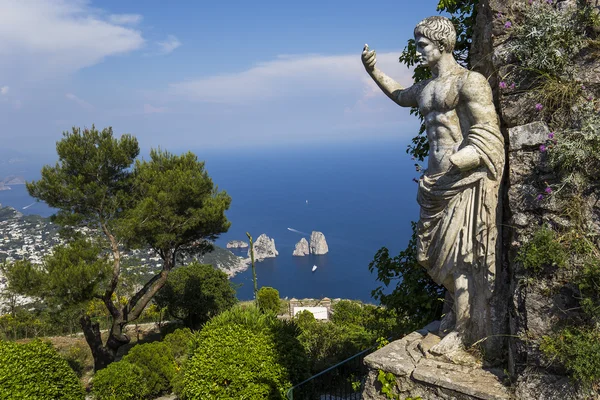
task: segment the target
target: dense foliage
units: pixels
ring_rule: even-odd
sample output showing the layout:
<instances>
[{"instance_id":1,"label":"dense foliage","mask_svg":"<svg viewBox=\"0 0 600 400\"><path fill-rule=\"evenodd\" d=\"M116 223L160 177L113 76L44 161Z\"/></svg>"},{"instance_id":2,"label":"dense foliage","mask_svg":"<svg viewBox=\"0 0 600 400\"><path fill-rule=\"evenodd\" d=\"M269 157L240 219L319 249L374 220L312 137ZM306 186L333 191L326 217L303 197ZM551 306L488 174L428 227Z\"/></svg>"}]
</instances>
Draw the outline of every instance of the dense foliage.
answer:
<instances>
[{"instance_id":1,"label":"dense foliage","mask_svg":"<svg viewBox=\"0 0 600 400\"><path fill-rule=\"evenodd\" d=\"M534 233L531 239L520 248L515 261L522 263L524 268L533 270L534 272L538 272L548 266L565 267L568 260L568 255L563 245L558 242L557 233L548 226L544 225Z\"/></svg>"},{"instance_id":2,"label":"dense foliage","mask_svg":"<svg viewBox=\"0 0 600 400\"><path fill-rule=\"evenodd\" d=\"M0 340L0 399L63 399L67 400L84 399L84 392L76 375L64 359L60 357L51 344L36 340L26 344L19 344Z\"/></svg>"},{"instance_id":3,"label":"dense foliage","mask_svg":"<svg viewBox=\"0 0 600 400\"><path fill-rule=\"evenodd\" d=\"M566 328L561 330L556 334L552 336L547 336L543 338L540 348L550 359L555 359L563 365L575 380L586 386L590 386L598 383L598 377L600 377L600 331L594 329L578 328Z\"/></svg>"},{"instance_id":4,"label":"dense foliage","mask_svg":"<svg viewBox=\"0 0 600 400\"><path fill-rule=\"evenodd\" d=\"M93 384L93 391L94 397L98 400L140 400L145 398L150 394L146 384L143 373L139 366L131 363L119 361L112 363L105 368L95 373Z\"/></svg>"},{"instance_id":5,"label":"dense foliage","mask_svg":"<svg viewBox=\"0 0 600 400\"><path fill-rule=\"evenodd\" d=\"M268 312L277 314L280 309L280 301L279 292L275 289L271 287L262 287L257 291L258 308L263 312Z\"/></svg>"},{"instance_id":6,"label":"dense foliage","mask_svg":"<svg viewBox=\"0 0 600 400\"><path fill-rule=\"evenodd\" d=\"M52 219L63 227L68 243L46 259L42 268L33 267L26 262L7 266L11 290L34 296L42 297L47 304L55 304L59 308L72 306L77 309L81 327L92 352L96 371L114 361L118 348L130 342L123 330L127 324L139 318L154 296L165 284L170 272L185 255L202 254L212 248L210 242L230 227L224 213L229 207L231 199L226 193L217 189L204 168L204 164L192 152L177 156L161 150L151 150L149 161L139 159L134 162L139 153L138 141L132 135L123 135L117 139L110 128L99 131L93 127L85 130L74 128L57 143L58 162L53 166L44 166L41 180L27 183L27 189L32 196L59 210ZM128 265L121 259L123 247L151 248L162 258L161 269L141 285L131 285L123 268L135 269L137 265ZM100 324L85 310L93 300L101 302L111 324L109 337L103 340L100 333Z\"/></svg>"},{"instance_id":7,"label":"dense foliage","mask_svg":"<svg viewBox=\"0 0 600 400\"><path fill-rule=\"evenodd\" d=\"M242 398L255 399L283 399L287 389L307 376L307 361L301 346L296 338L297 332L294 325L277 319L273 314L265 314L253 307L246 309L235 307L210 320L202 330L194 335L191 347L191 359L186 363L182 396L186 399L202 398L207 399L238 399Z\"/></svg>"},{"instance_id":8,"label":"dense foliage","mask_svg":"<svg viewBox=\"0 0 600 400\"><path fill-rule=\"evenodd\" d=\"M165 337L163 341L135 345L120 361L111 364L106 368L96 373L93 382L93 392L95 397L100 400L111 399L139 399L154 398L162 394L169 393L174 390L180 390L182 385L181 369L187 359L189 341L192 337L191 331L186 328L179 329Z\"/></svg>"},{"instance_id":9,"label":"dense foliage","mask_svg":"<svg viewBox=\"0 0 600 400\"><path fill-rule=\"evenodd\" d=\"M226 274L210 265L193 262L187 265L174 269L163 288L157 293L155 300L161 308L166 307L168 314L175 318L182 320L187 327L197 329L212 317L232 307L237 301L234 290L230 283Z\"/></svg>"}]
</instances>

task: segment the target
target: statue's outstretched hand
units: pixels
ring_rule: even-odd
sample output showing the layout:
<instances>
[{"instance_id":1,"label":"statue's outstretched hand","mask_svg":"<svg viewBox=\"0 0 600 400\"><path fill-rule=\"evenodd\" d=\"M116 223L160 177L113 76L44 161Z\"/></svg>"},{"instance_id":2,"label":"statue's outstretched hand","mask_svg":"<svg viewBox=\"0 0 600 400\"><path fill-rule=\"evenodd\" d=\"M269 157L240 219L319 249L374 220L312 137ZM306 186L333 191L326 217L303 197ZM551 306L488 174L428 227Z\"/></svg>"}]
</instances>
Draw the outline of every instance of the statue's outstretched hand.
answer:
<instances>
[{"instance_id":1,"label":"statue's outstretched hand","mask_svg":"<svg viewBox=\"0 0 600 400\"><path fill-rule=\"evenodd\" d=\"M376 60L376 54L375 50L369 50L368 44L365 44L365 45L362 52L361 58L364 66L367 71L371 71L375 68Z\"/></svg>"}]
</instances>

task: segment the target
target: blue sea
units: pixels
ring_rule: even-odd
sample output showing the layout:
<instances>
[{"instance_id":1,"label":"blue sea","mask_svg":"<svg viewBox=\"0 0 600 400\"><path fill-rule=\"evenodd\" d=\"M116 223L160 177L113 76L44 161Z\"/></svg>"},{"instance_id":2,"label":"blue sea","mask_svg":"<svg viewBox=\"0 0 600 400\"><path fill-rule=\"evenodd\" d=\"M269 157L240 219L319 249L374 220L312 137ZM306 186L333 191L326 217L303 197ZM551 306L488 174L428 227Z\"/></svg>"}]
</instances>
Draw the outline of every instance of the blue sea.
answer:
<instances>
[{"instance_id":1,"label":"blue sea","mask_svg":"<svg viewBox=\"0 0 600 400\"><path fill-rule=\"evenodd\" d=\"M256 238L263 233L274 239L279 256L256 264L258 285L275 287L282 297L297 298L347 298L373 302L370 294L379 284L368 270L368 265L379 248L385 245L393 256L406 246L410 235L410 221L418 219L416 196L417 185L411 179L417 176L413 162L405 152L407 142L390 141L386 142L287 147L256 150L194 151L200 159L206 160L206 169L219 189L227 191L232 198L231 209L226 213L232 227L216 241L223 248L229 240L247 240L246 231ZM11 191L0 191L0 204L14 207L24 214L50 215L53 211L43 203L32 204L35 200L29 197L23 185L15 185ZM324 232L330 253L320 256L292 257L294 246L303 236L308 240L312 230ZM0 169L3 175L20 174L29 180L38 178L42 164L29 162ZM252 273L250 268L232 278L233 283L242 284L238 289L238 299L245 300L252 299ZM310 272L314 264L319 268L314 272Z\"/></svg>"}]
</instances>

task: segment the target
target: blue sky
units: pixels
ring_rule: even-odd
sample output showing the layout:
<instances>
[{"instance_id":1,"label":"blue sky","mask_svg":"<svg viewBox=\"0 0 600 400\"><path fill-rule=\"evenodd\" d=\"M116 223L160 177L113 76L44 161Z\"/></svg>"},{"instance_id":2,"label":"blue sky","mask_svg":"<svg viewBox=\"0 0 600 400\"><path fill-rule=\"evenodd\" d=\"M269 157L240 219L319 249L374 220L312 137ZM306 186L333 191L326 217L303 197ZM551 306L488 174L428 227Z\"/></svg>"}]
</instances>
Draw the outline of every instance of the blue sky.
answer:
<instances>
[{"instance_id":1,"label":"blue sky","mask_svg":"<svg viewBox=\"0 0 600 400\"><path fill-rule=\"evenodd\" d=\"M397 59L416 23L425 17L436 14L437 0L368 2L362 1L257 1L59 0L0 0L0 136L2 147L28 153L54 153L55 142L72 126L112 126L116 134L129 133L136 135L143 149L159 146L169 149L284 147L312 144L386 140L412 137L419 127L416 119L387 99L370 80L359 59L364 43L377 50L379 67L404 84L410 84L411 72L398 63Z\"/></svg>"}]
</instances>

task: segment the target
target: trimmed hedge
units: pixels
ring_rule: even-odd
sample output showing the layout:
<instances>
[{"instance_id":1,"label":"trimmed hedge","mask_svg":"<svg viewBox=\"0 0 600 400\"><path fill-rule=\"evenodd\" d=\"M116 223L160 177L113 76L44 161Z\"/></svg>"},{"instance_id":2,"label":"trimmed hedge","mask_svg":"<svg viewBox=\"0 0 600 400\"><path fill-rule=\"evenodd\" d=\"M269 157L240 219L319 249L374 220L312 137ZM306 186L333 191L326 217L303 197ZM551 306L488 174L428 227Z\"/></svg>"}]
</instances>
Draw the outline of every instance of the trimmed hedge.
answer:
<instances>
[{"instance_id":1,"label":"trimmed hedge","mask_svg":"<svg viewBox=\"0 0 600 400\"><path fill-rule=\"evenodd\" d=\"M100 400L140 400L148 397L150 393L146 384L143 373L141 368L136 365L123 361L111 363L105 368L96 372L93 381L93 390L94 398Z\"/></svg>"},{"instance_id":2,"label":"trimmed hedge","mask_svg":"<svg viewBox=\"0 0 600 400\"><path fill-rule=\"evenodd\" d=\"M84 391L75 373L69 366L66 360L61 357L50 343L35 340L26 344L20 344L0 340L0 399L78 399L84 400Z\"/></svg>"},{"instance_id":3,"label":"trimmed hedge","mask_svg":"<svg viewBox=\"0 0 600 400\"><path fill-rule=\"evenodd\" d=\"M272 314L262 314L256 307L244 310L238 307L217 316L207 323L201 332L196 333L191 343L192 357L185 365L183 390L181 394L184 399L283 399L287 389L307 376L307 359L300 344L295 336L296 331L293 325L280 321Z\"/></svg>"}]
</instances>

